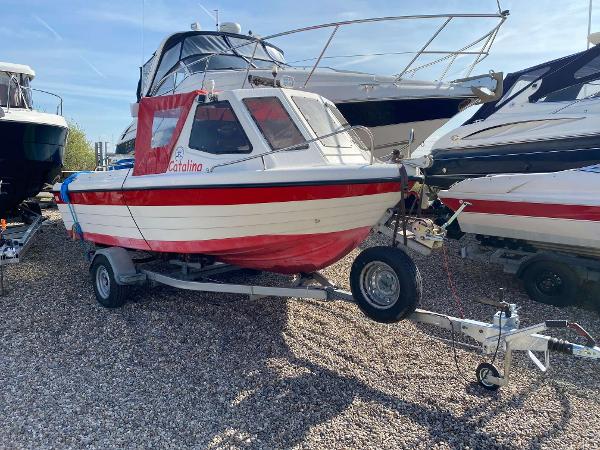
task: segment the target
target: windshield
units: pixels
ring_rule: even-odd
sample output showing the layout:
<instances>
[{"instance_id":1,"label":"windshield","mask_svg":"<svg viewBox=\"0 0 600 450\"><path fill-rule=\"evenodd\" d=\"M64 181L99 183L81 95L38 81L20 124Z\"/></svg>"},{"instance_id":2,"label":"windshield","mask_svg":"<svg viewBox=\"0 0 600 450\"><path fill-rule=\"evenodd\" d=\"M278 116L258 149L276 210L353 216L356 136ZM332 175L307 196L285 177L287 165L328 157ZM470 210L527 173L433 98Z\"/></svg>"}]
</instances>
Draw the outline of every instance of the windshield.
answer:
<instances>
[{"instance_id":1,"label":"windshield","mask_svg":"<svg viewBox=\"0 0 600 450\"><path fill-rule=\"evenodd\" d=\"M319 100L311 98L292 96L292 99L314 132L317 137L327 135L345 128L325 106L325 104ZM347 133L340 133L320 140L324 146L331 147L340 147L347 148L352 147L352 140Z\"/></svg>"},{"instance_id":2,"label":"windshield","mask_svg":"<svg viewBox=\"0 0 600 450\"><path fill-rule=\"evenodd\" d=\"M29 78L27 75L19 74L15 74L7 72L0 72L0 106L18 108L31 108L31 93L29 89Z\"/></svg>"},{"instance_id":3,"label":"windshield","mask_svg":"<svg viewBox=\"0 0 600 450\"><path fill-rule=\"evenodd\" d=\"M600 80L585 83L581 83L558 90L550 93L538 100L538 102L557 102L581 100L589 98L600 97Z\"/></svg>"}]
</instances>

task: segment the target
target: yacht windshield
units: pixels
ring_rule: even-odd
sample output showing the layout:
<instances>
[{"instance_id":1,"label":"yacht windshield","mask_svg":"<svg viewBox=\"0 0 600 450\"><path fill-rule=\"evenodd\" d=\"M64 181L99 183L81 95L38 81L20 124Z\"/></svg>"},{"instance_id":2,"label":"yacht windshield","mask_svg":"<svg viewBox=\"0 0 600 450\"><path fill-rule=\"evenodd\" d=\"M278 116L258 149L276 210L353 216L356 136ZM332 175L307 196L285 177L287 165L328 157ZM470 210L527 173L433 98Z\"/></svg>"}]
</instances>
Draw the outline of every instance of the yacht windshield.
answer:
<instances>
[{"instance_id":1,"label":"yacht windshield","mask_svg":"<svg viewBox=\"0 0 600 450\"><path fill-rule=\"evenodd\" d=\"M0 72L0 106L4 107L23 108L31 108L31 95L29 87L29 76L22 74L15 74L7 72Z\"/></svg>"},{"instance_id":2,"label":"yacht windshield","mask_svg":"<svg viewBox=\"0 0 600 450\"><path fill-rule=\"evenodd\" d=\"M581 83L558 90L550 93L538 100L538 102L556 102L573 101L584 100L584 99L600 97L600 80L585 83Z\"/></svg>"},{"instance_id":3,"label":"yacht windshield","mask_svg":"<svg viewBox=\"0 0 600 450\"><path fill-rule=\"evenodd\" d=\"M203 34L184 34L180 36L175 36L175 42L171 41L162 54L152 82L150 95L160 95L172 91L182 79L194 73L215 70L227 70L246 69L254 54L252 67L256 68L269 69L275 64L285 64L283 53L274 47L250 37L209 32ZM147 74L153 62L154 57L142 67L142 89L147 86Z\"/></svg>"}]
</instances>

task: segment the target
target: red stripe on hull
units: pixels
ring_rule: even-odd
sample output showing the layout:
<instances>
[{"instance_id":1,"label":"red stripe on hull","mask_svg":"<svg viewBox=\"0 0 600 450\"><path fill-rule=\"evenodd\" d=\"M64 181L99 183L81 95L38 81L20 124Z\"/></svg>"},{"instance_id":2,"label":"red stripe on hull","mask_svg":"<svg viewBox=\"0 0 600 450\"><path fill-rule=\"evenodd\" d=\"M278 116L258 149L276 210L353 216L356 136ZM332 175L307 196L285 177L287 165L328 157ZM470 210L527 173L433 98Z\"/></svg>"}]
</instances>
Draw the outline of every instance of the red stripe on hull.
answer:
<instances>
[{"instance_id":1,"label":"red stripe on hull","mask_svg":"<svg viewBox=\"0 0 600 450\"><path fill-rule=\"evenodd\" d=\"M366 238L370 231L370 226L355 229L328 233L293 235L268 235L198 241L146 241L139 239L123 238L92 233L84 233L84 239L105 245L118 246L132 249L171 253L212 255L220 261L242 267L288 274L304 272L314 272L330 265L342 258L355 248Z\"/></svg>"},{"instance_id":2,"label":"red stripe on hull","mask_svg":"<svg viewBox=\"0 0 600 450\"><path fill-rule=\"evenodd\" d=\"M400 191L400 182L373 182L369 183L320 185L248 187L223 187L172 189L135 190L94 192L69 192L69 198L72 204L104 205L153 206L223 205L248 204L314 200L372 195ZM64 203L56 193L55 198L58 203Z\"/></svg>"},{"instance_id":3,"label":"red stripe on hull","mask_svg":"<svg viewBox=\"0 0 600 450\"><path fill-rule=\"evenodd\" d=\"M520 216L563 219L594 221L600 221L600 206L575 205L555 204L542 203L499 201L465 199L463 200L472 203L463 210L469 213L479 213ZM443 203L451 209L455 211L461 206L461 200L453 198L442 198Z\"/></svg>"}]
</instances>

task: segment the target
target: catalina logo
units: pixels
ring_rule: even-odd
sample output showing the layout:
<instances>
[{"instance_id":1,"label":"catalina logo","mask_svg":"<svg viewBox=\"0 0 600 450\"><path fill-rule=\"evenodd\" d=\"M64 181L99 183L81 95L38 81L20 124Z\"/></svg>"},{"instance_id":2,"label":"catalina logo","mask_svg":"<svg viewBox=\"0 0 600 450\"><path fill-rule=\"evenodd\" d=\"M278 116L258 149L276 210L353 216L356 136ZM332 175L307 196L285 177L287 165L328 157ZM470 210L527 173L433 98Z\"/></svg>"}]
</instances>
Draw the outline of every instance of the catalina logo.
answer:
<instances>
[{"instance_id":1,"label":"catalina logo","mask_svg":"<svg viewBox=\"0 0 600 450\"><path fill-rule=\"evenodd\" d=\"M182 163L185 151L183 147L178 147L176 150L174 159L175 159L176 162L181 163Z\"/></svg>"},{"instance_id":2,"label":"catalina logo","mask_svg":"<svg viewBox=\"0 0 600 450\"><path fill-rule=\"evenodd\" d=\"M170 161L167 172L202 172L203 164L195 162L189 159L183 163L185 151L183 147L178 147L175 152L174 159L173 161Z\"/></svg>"}]
</instances>

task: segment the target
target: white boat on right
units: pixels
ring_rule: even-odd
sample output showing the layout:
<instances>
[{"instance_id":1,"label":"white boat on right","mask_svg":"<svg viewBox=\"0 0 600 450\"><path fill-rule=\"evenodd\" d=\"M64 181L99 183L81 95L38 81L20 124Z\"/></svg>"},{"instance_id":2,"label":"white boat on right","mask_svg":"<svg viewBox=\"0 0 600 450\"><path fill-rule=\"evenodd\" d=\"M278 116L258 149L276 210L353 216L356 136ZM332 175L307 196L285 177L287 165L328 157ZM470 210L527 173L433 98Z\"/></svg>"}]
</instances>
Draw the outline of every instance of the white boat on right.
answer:
<instances>
[{"instance_id":1,"label":"white boat on right","mask_svg":"<svg viewBox=\"0 0 600 450\"><path fill-rule=\"evenodd\" d=\"M461 231L485 237L492 237L511 241L513 247L524 245L538 249L562 250L577 254L600 257L600 164L582 168L550 173L496 175L463 180L438 194L444 204L455 211L464 203L468 203L458 218Z\"/></svg>"}]
</instances>

